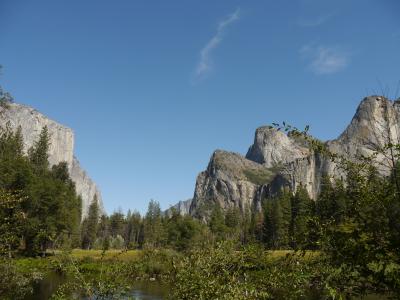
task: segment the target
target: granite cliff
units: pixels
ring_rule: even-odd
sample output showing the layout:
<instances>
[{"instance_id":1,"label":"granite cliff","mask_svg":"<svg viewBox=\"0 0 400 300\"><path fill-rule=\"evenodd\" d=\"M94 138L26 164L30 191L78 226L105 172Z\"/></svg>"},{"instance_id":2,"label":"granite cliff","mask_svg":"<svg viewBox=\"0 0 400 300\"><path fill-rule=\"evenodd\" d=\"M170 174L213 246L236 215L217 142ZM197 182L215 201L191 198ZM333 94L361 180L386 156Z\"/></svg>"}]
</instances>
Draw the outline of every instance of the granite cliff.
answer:
<instances>
[{"instance_id":1,"label":"granite cliff","mask_svg":"<svg viewBox=\"0 0 400 300\"><path fill-rule=\"evenodd\" d=\"M263 126L256 130L254 140L245 157L239 154L217 150L212 156L207 169L198 175L195 188L193 200L190 207L190 214L195 215L201 206L215 202L224 208L235 206L242 210L249 207L260 210L262 198L273 196L283 187L287 187L294 192L299 185L305 186L311 198L316 199L320 189L320 184L322 176L326 175L334 177L344 176L336 164L309 149L304 140L295 135L287 134L270 126ZM362 100L351 122L342 134L336 139L324 142L331 152L356 160L361 156L369 156L389 143L400 143L400 103L381 96L369 96ZM375 164L380 174L387 175L393 163L388 155L380 154L375 159Z\"/></svg>"},{"instance_id":2,"label":"granite cliff","mask_svg":"<svg viewBox=\"0 0 400 300\"><path fill-rule=\"evenodd\" d=\"M86 216L90 204L96 195L99 206L103 210L103 205L100 191L96 185L88 175L81 167L78 160L74 155L74 134L72 130L50 119L33 108L21 104L11 103L4 107L0 107L0 126L5 126L8 122L13 130L21 126L22 132L24 139L24 146L25 150L29 149L38 138L43 127L47 125L50 135L49 160L51 166L60 162L67 162L71 178L75 182L77 194L82 196L82 216Z\"/></svg>"},{"instance_id":3,"label":"granite cliff","mask_svg":"<svg viewBox=\"0 0 400 300\"><path fill-rule=\"evenodd\" d=\"M188 200L184 200L180 201L174 205L164 211L164 214L169 217L171 217L174 211L178 213L182 216L189 215L190 211L190 207L192 202L192 199L186 199Z\"/></svg>"}]
</instances>

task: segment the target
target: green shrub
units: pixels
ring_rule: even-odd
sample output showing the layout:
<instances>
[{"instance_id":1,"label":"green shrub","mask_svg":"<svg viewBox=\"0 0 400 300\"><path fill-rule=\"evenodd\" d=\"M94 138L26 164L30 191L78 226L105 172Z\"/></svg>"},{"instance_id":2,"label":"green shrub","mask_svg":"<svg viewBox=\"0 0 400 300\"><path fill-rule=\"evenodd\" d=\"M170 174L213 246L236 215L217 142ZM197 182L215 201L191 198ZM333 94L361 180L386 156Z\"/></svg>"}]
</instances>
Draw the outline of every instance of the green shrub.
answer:
<instances>
[{"instance_id":1,"label":"green shrub","mask_svg":"<svg viewBox=\"0 0 400 300\"><path fill-rule=\"evenodd\" d=\"M40 280L42 278L42 274L36 271L24 272L20 270L15 263L15 261L10 259L4 259L0 258L0 293L1 299L23 299L26 295L31 294L33 290L32 287L33 282Z\"/></svg>"}]
</instances>

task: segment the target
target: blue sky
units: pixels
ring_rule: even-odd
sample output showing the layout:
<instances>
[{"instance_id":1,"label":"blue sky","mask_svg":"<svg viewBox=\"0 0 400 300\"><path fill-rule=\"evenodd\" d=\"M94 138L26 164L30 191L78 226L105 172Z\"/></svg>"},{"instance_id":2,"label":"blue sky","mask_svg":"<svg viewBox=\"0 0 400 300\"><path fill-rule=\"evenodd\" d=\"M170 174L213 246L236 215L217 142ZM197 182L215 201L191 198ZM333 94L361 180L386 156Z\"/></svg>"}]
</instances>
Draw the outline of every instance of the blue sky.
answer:
<instances>
[{"instance_id":1,"label":"blue sky","mask_svg":"<svg viewBox=\"0 0 400 300\"><path fill-rule=\"evenodd\" d=\"M156 199L164 209L173 203L192 197L197 174L206 168L211 153L218 148L245 154L253 139L255 129L259 126L285 120L299 127L310 125L313 135L323 139L336 138L351 119L359 102L364 96L388 89L393 98L400 78L400 2L396 0L353 0L214 1L90 0L80 1L34 0L28 1L0 0L0 63L3 67L0 84L14 95L16 101L32 106L52 118L74 129L76 137L76 153L84 167L101 188L107 213L119 208L126 210L130 208L145 212L149 199Z\"/></svg>"}]
</instances>

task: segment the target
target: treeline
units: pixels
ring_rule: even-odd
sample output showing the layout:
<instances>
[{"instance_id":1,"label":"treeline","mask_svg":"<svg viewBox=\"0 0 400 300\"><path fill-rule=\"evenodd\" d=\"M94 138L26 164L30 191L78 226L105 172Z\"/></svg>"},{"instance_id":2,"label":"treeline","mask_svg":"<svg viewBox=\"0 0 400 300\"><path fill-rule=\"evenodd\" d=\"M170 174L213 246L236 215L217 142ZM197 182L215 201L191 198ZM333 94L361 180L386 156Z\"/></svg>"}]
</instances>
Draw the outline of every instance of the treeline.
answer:
<instances>
[{"instance_id":1,"label":"treeline","mask_svg":"<svg viewBox=\"0 0 400 300\"><path fill-rule=\"evenodd\" d=\"M63 162L53 166L49 165L48 154L50 137L47 127L43 128L38 139L26 154L23 149L24 143L21 127L14 132L8 123L4 128L0 128L0 251L10 256L17 251L26 255L33 255L44 254L47 248L67 243L73 246L79 246L79 231L81 211L81 199L76 195L74 183L70 180L67 164Z\"/></svg>"},{"instance_id":2,"label":"treeline","mask_svg":"<svg viewBox=\"0 0 400 300\"><path fill-rule=\"evenodd\" d=\"M198 246L206 241L208 232L206 225L195 219L189 216L182 216L175 210L168 216L162 212L158 202L151 200L149 204L147 213L142 217L138 211L128 211L126 215L120 211L112 213L110 216L105 215L101 215L97 202L94 201L90 206L88 216L83 220L81 228L81 247L85 249L139 249L170 248L181 251Z\"/></svg>"},{"instance_id":3,"label":"treeline","mask_svg":"<svg viewBox=\"0 0 400 300\"><path fill-rule=\"evenodd\" d=\"M328 216L339 214L339 212L327 211L324 205L320 205L323 201L317 201L318 204L309 198L308 194L304 187L300 186L295 194L284 190L279 197L264 200L262 211L247 209L243 211L235 207L224 210L217 204L208 204L201 207L197 216L182 215L173 208L167 213L162 212L157 201L151 200L146 213L143 217L136 211L125 214L121 211L115 212L109 216L101 215L97 202L93 201L89 209L88 216L83 220L81 230L81 247L85 249L132 249L155 248L170 248L180 251L191 249L208 244L213 244L227 240L243 245L254 243L259 243L270 249L296 249L300 247L312 248L316 246L309 240L313 230L310 226L309 221L317 215ZM321 195L325 195L324 191Z\"/></svg>"},{"instance_id":4,"label":"treeline","mask_svg":"<svg viewBox=\"0 0 400 300\"><path fill-rule=\"evenodd\" d=\"M162 211L157 201L151 200L148 205L148 209L143 217L137 210L133 212L129 210L126 215L120 211L114 212L109 216L101 214L97 202L93 201L89 208L88 216L83 220L81 228L81 248L86 249L144 249L169 248L179 251L184 251L218 243L225 240L236 241L241 244L256 242L259 231L258 214L253 213L249 210L242 212L237 208L232 208L225 211L217 205L208 205L201 209L209 214L206 219L198 216L182 215L176 209L172 208L167 212Z\"/></svg>"}]
</instances>

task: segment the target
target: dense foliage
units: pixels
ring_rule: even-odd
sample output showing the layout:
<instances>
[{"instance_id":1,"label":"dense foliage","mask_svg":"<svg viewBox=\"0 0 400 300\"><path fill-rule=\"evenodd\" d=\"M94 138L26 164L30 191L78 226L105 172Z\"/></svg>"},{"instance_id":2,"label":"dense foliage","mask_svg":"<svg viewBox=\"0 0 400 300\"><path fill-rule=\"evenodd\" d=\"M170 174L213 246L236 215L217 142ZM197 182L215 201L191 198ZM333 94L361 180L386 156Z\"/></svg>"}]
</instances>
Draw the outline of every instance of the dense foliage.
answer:
<instances>
[{"instance_id":1,"label":"dense foliage","mask_svg":"<svg viewBox=\"0 0 400 300\"><path fill-rule=\"evenodd\" d=\"M30 255L44 254L47 248L66 243L75 243L79 235L81 200L76 194L74 184L69 177L68 169L66 163L60 163L50 168L48 159L49 137L48 129L44 127L38 139L32 148L30 148L27 155L23 152L23 139L20 127L15 133L8 126L0 129L0 192L2 200L0 214L4 214L8 217L2 217L0 227L9 226L12 230L6 230L10 235L12 231L13 240L9 240L8 246L10 251L17 251ZM17 197L16 201L11 199Z\"/></svg>"},{"instance_id":2,"label":"dense foliage","mask_svg":"<svg viewBox=\"0 0 400 300\"><path fill-rule=\"evenodd\" d=\"M195 219L189 216L184 216L173 210L169 216L163 213L158 202L151 200L149 204L147 213L142 217L139 212L129 212L125 215L120 211L115 212L108 216L99 214L98 204L94 201L90 207L88 217L84 219L81 228L82 244L82 248L87 249L150 249L171 248L178 251L183 251L197 246L209 240L209 231L206 225Z\"/></svg>"}]
</instances>

